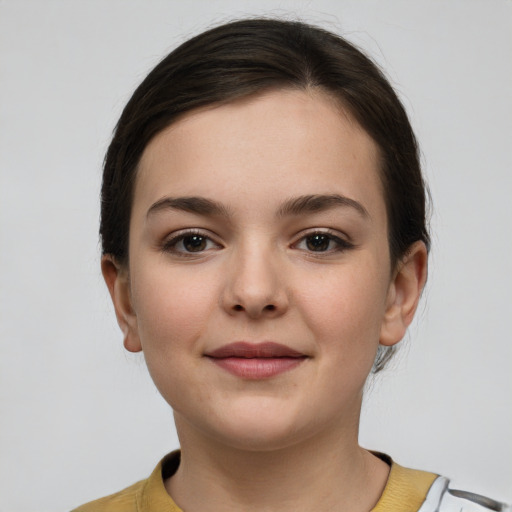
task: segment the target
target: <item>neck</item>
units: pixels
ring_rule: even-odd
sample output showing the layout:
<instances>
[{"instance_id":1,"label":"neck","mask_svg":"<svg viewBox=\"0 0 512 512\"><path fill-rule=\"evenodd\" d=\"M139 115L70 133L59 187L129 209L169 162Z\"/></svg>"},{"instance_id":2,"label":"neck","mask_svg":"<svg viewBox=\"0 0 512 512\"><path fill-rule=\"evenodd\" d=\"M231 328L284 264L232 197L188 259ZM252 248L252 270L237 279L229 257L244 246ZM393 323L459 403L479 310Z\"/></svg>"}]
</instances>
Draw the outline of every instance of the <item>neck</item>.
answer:
<instances>
[{"instance_id":1,"label":"neck","mask_svg":"<svg viewBox=\"0 0 512 512\"><path fill-rule=\"evenodd\" d=\"M360 447L357 442L357 426L354 432L342 433L337 429L294 445L266 451L244 450L207 439L181 424L180 417L175 417L182 449L181 464L175 475L165 482L168 492L182 509L192 512L229 512L233 511L300 512L314 510L318 512L336 511L369 512L382 494L389 471L388 465Z\"/></svg>"}]
</instances>

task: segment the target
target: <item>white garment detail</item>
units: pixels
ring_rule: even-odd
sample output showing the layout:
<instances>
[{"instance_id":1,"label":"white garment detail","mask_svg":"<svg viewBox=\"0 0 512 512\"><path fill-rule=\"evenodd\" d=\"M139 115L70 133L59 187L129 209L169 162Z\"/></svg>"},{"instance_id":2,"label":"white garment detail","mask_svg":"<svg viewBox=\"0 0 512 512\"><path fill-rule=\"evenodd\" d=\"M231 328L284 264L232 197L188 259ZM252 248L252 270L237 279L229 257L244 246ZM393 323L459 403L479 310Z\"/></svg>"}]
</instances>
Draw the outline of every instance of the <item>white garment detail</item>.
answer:
<instances>
[{"instance_id":1,"label":"white garment detail","mask_svg":"<svg viewBox=\"0 0 512 512\"><path fill-rule=\"evenodd\" d=\"M440 476L433 483L428 493L424 502L417 512L512 512L512 507L500 502L470 492L454 490L448 488L449 482L447 478Z\"/></svg>"}]
</instances>

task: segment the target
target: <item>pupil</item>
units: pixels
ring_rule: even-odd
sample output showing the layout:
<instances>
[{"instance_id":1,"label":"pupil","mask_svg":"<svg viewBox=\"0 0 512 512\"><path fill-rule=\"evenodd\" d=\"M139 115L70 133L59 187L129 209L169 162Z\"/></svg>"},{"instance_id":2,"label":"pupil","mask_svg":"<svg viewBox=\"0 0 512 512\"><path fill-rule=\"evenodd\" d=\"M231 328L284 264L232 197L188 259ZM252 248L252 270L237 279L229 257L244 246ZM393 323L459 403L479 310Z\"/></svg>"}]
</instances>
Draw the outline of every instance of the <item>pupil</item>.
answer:
<instances>
[{"instance_id":1,"label":"pupil","mask_svg":"<svg viewBox=\"0 0 512 512\"><path fill-rule=\"evenodd\" d=\"M330 241L329 237L325 235L318 234L312 236L308 238L306 243L309 250L316 251L324 251L328 249Z\"/></svg>"},{"instance_id":2,"label":"pupil","mask_svg":"<svg viewBox=\"0 0 512 512\"><path fill-rule=\"evenodd\" d=\"M188 236L183 239L183 244L187 251L192 252L197 252L205 249L206 245L206 241L204 237L196 235L192 236Z\"/></svg>"}]
</instances>

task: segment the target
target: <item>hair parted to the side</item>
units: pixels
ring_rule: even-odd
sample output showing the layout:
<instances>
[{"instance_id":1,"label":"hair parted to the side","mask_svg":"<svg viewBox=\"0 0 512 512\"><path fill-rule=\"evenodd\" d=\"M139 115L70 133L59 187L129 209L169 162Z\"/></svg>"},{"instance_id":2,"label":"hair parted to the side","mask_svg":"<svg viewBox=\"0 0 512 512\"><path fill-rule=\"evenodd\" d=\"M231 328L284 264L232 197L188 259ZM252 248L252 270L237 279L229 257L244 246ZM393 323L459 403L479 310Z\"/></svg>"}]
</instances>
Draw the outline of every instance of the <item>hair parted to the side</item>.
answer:
<instances>
[{"instance_id":1,"label":"hair parted to the side","mask_svg":"<svg viewBox=\"0 0 512 512\"><path fill-rule=\"evenodd\" d=\"M100 231L103 254L110 254L120 265L128 265L129 226L137 167L144 150L153 137L189 111L210 105L226 103L275 89L320 89L329 94L363 127L380 149L380 173L388 217L388 236L391 261L394 266L413 243L421 239L429 249L430 241L426 218L427 193L420 166L417 143L405 110L393 89L377 66L359 50L343 38L325 30L302 22L263 18L234 21L203 32L182 44L162 60L148 75L132 95L119 120L105 158L101 199L101 218ZM392 355L394 347L380 347L373 371L380 371Z\"/></svg>"}]
</instances>

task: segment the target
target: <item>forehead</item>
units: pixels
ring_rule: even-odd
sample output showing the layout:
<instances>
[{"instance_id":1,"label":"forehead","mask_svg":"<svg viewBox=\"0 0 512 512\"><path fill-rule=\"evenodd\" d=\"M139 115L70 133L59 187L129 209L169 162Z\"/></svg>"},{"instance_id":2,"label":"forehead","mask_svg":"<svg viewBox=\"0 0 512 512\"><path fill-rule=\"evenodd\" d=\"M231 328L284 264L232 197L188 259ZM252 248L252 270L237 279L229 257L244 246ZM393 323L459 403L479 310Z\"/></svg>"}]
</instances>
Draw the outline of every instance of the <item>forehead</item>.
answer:
<instances>
[{"instance_id":1,"label":"forehead","mask_svg":"<svg viewBox=\"0 0 512 512\"><path fill-rule=\"evenodd\" d=\"M371 138L349 114L333 99L325 93L317 91L279 90L218 106L192 111L157 135L147 146L140 162L135 191L135 208L148 205L166 195L203 195L230 202L235 195L242 204L251 205L256 199L277 200L285 193L290 196L314 193L340 193L379 209L384 204L378 168L378 148Z\"/></svg>"}]
</instances>

